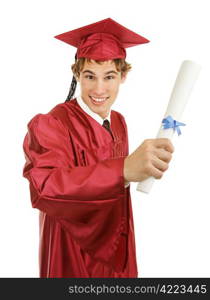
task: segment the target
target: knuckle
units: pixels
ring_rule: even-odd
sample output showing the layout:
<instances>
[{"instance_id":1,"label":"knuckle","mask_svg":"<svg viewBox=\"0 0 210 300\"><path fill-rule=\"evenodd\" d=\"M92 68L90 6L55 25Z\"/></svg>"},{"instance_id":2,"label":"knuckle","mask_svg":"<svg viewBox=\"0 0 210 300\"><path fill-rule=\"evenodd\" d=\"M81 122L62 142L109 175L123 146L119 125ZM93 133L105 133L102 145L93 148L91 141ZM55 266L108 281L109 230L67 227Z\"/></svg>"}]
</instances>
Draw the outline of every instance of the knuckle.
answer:
<instances>
[{"instance_id":1,"label":"knuckle","mask_svg":"<svg viewBox=\"0 0 210 300\"><path fill-rule=\"evenodd\" d=\"M151 142L151 139L145 139L145 142Z\"/></svg>"},{"instance_id":2,"label":"knuckle","mask_svg":"<svg viewBox=\"0 0 210 300\"><path fill-rule=\"evenodd\" d=\"M174 147L171 141L170 140L169 138L168 141L167 140L169 147L170 147L172 152L174 152Z\"/></svg>"},{"instance_id":3,"label":"knuckle","mask_svg":"<svg viewBox=\"0 0 210 300\"><path fill-rule=\"evenodd\" d=\"M148 161L145 165L145 172L147 175L151 175L151 165Z\"/></svg>"},{"instance_id":4,"label":"knuckle","mask_svg":"<svg viewBox=\"0 0 210 300\"><path fill-rule=\"evenodd\" d=\"M151 145L152 140L151 139L147 139L144 141L145 145Z\"/></svg>"},{"instance_id":5,"label":"knuckle","mask_svg":"<svg viewBox=\"0 0 210 300\"><path fill-rule=\"evenodd\" d=\"M152 151L152 141L150 140L145 140L144 144L144 148L145 152L149 152Z\"/></svg>"},{"instance_id":6,"label":"knuckle","mask_svg":"<svg viewBox=\"0 0 210 300\"><path fill-rule=\"evenodd\" d=\"M145 157L145 161L148 161L146 162L150 161L151 154L150 153L149 149L145 149L145 155L144 153Z\"/></svg>"}]
</instances>

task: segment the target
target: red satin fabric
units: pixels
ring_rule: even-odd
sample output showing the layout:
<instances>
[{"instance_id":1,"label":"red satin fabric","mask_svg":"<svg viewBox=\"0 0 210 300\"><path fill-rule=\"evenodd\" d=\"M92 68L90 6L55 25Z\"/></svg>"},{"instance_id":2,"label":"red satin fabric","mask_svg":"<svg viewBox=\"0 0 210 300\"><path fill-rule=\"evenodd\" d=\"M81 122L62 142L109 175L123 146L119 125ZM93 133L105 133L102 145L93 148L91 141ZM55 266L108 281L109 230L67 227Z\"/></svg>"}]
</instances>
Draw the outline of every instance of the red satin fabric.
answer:
<instances>
[{"instance_id":1,"label":"red satin fabric","mask_svg":"<svg viewBox=\"0 0 210 300\"><path fill-rule=\"evenodd\" d=\"M86 57L86 58L90 58L96 60L105 60L119 58L125 58L126 56L126 50L124 49L122 44L119 39L112 34L106 33L94 33L82 39L81 43L78 48L77 53L77 58Z\"/></svg>"},{"instance_id":2,"label":"red satin fabric","mask_svg":"<svg viewBox=\"0 0 210 300\"><path fill-rule=\"evenodd\" d=\"M124 188L123 166L125 157L128 153L128 146L127 129L125 121L121 114L112 110L111 115L111 128L113 136L95 120L81 109L76 99L56 105L48 114L36 114L28 124L28 132L25 137L23 145L26 161L23 171L23 176L29 180L32 206L40 210L40 248L39 252L40 264L40 277L67 277L71 278L78 277L137 277L137 268L134 229L130 191L130 187Z\"/></svg>"},{"instance_id":3,"label":"red satin fabric","mask_svg":"<svg viewBox=\"0 0 210 300\"><path fill-rule=\"evenodd\" d=\"M77 58L83 57L92 59L97 60L110 60L118 58L126 58L126 52L125 48L131 47L140 44L148 43L149 40L123 26L110 18L105 19L73 30L54 36L55 38L73 46L77 48Z\"/></svg>"}]
</instances>

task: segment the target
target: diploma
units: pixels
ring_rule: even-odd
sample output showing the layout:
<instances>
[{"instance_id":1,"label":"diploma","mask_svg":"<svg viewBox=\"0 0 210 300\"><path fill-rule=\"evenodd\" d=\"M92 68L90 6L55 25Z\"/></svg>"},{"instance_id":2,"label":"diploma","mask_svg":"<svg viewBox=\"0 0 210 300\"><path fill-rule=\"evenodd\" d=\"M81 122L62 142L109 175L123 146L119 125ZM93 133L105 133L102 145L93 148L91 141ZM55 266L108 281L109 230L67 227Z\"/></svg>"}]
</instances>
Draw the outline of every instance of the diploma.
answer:
<instances>
[{"instance_id":1,"label":"diploma","mask_svg":"<svg viewBox=\"0 0 210 300\"><path fill-rule=\"evenodd\" d=\"M171 139L176 131L179 136L181 133L180 126L184 126L186 124L179 122L181 118L190 95L193 87L199 74L201 67L196 63L192 61L186 60L182 64L179 70L171 95L166 111L156 138L167 138ZM136 190L142 192L149 193L151 189L155 179L154 177L150 177L145 180L138 183Z\"/></svg>"}]
</instances>

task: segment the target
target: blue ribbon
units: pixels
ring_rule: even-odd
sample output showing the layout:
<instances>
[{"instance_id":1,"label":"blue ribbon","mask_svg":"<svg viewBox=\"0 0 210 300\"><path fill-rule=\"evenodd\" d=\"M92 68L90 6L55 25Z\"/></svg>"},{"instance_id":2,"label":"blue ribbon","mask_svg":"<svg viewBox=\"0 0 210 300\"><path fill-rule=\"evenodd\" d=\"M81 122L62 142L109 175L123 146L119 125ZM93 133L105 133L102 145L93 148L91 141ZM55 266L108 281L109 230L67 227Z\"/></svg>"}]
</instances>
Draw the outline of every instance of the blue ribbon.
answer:
<instances>
[{"instance_id":1,"label":"blue ribbon","mask_svg":"<svg viewBox=\"0 0 210 300\"><path fill-rule=\"evenodd\" d=\"M179 136L180 134L181 136L181 131L179 127L180 126L185 126L186 124L179 122L175 120L170 116L167 117L162 120L163 127L164 129L173 128L175 132L176 130Z\"/></svg>"}]
</instances>

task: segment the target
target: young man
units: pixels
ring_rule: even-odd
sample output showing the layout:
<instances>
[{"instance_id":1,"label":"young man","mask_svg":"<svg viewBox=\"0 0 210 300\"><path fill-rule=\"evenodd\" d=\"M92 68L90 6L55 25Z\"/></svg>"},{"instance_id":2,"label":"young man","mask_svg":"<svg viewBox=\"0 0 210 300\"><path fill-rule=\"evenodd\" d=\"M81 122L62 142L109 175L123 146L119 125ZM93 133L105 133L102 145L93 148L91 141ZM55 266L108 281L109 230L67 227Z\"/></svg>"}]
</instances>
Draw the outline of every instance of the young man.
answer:
<instances>
[{"instance_id":1,"label":"young man","mask_svg":"<svg viewBox=\"0 0 210 300\"><path fill-rule=\"evenodd\" d=\"M159 179L168 166L174 148L168 139L145 140L132 154L128 156L128 141L126 124L123 115L110 109L117 96L120 84L124 82L130 66L125 60L126 55L125 48L148 42L145 38L129 30L111 19L106 19L55 37L77 47L76 59L72 69L74 75L69 94L65 103L57 104L48 114L39 114L32 118L28 125L28 132L25 137L23 145L26 159L23 172L23 176L29 180L32 206L40 210L40 277L138 277L132 209L129 182L137 182L152 176ZM76 81L80 83L81 93L79 97L73 98L76 86Z\"/></svg>"}]
</instances>

